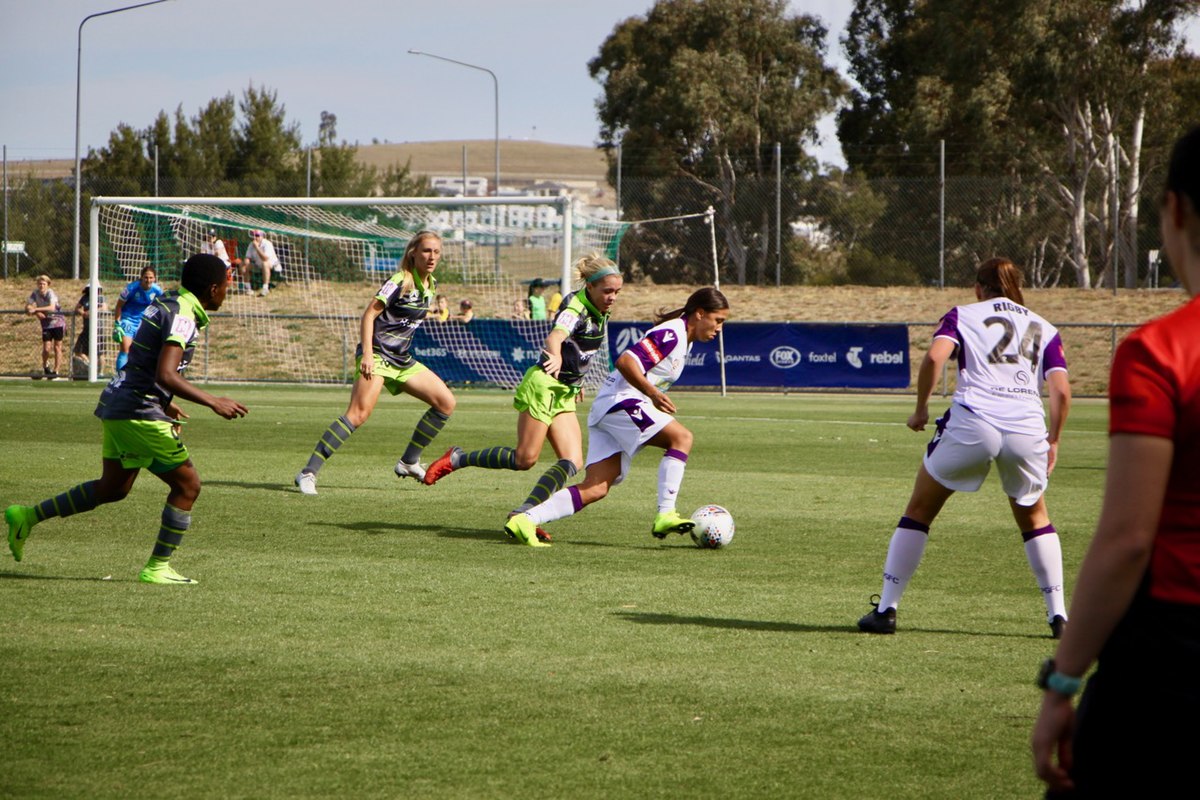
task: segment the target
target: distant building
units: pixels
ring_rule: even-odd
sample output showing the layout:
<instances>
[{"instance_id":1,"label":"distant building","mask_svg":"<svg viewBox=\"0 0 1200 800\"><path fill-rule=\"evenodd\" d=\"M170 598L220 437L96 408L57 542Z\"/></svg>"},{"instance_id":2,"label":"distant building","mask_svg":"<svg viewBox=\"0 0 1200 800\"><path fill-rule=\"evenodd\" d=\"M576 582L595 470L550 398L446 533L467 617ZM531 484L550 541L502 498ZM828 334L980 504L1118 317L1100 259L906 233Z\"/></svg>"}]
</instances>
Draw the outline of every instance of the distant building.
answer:
<instances>
[{"instance_id":1,"label":"distant building","mask_svg":"<svg viewBox=\"0 0 1200 800\"><path fill-rule=\"evenodd\" d=\"M432 176L430 179L431 187L438 195L447 196L486 197L489 193L489 183L486 177L467 176L464 192L464 180L462 176Z\"/></svg>"}]
</instances>

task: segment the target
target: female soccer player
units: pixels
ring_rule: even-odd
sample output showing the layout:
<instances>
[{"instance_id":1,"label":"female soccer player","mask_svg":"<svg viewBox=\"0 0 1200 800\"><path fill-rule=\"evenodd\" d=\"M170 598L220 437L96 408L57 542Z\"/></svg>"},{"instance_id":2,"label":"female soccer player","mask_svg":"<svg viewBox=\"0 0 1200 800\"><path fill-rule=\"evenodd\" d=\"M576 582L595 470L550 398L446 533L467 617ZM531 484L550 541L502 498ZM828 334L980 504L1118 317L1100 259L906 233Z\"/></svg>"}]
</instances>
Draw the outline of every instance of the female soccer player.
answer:
<instances>
[{"instance_id":1,"label":"female soccer player","mask_svg":"<svg viewBox=\"0 0 1200 800\"><path fill-rule=\"evenodd\" d=\"M307 464L294 479L302 494L316 495L316 476L324 464L371 415L383 388L394 396L402 392L412 396L430 406L417 423L406 449L393 470L398 477L425 478L425 469L419 462L420 455L443 428L457 404L454 395L438 376L415 359L410 352L413 335L433 306L437 284L433 275L441 256L443 240L433 231L421 231L409 241L398 272L386 281L367 305L360 322L360 343L357 349L357 373L349 405L345 413L330 424L320 437Z\"/></svg>"},{"instance_id":2,"label":"female soccer player","mask_svg":"<svg viewBox=\"0 0 1200 800\"><path fill-rule=\"evenodd\" d=\"M164 294L162 287L156 283L156 269L148 266L141 271L139 280L131 282L123 289L117 302L114 314L116 318L113 339L120 347L115 366L117 372L123 369L128 361L131 346L144 312L156 299Z\"/></svg>"},{"instance_id":3,"label":"female soccer player","mask_svg":"<svg viewBox=\"0 0 1200 800\"><path fill-rule=\"evenodd\" d=\"M513 513L522 512L546 500L577 472L582 464L582 436L575 410L588 366L603 344L609 313L623 285L622 275L612 261L594 253L578 260L575 266L577 278L583 285L556 317L537 363L528 369L515 393L514 408L519 411L516 448L502 446L467 452L453 446L426 470L424 482L431 485L452 471L466 467L480 467L491 469L528 470L537 463L545 441L549 439L559 460L539 478L526 500Z\"/></svg>"},{"instance_id":4,"label":"female soccer player","mask_svg":"<svg viewBox=\"0 0 1200 800\"><path fill-rule=\"evenodd\" d=\"M606 496L611 487L621 482L628 472L632 457L647 444L665 450L658 470L658 508L650 533L660 540L672 532L681 534L690 531L695 523L676 512L676 502L694 435L672 416L677 408L665 392L679 379L694 341L708 342L717 337L729 315L729 304L724 295L712 287L695 291L682 308L659 313L655 325L646 336L618 357L615 370L607 377L591 407L588 422L589 438L586 473L582 482L554 493L547 501L511 517L505 527L506 534L529 546L548 546L537 537L537 526L572 515Z\"/></svg>"},{"instance_id":5,"label":"female soccer player","mask_svg":"<svg viewBox=\"0 0 1200 800\"><path fill-rule=\"evenodd\" d=\"M1195 681L1200 659L1200 509L1197 499L1196 465L1200 460L1200 349L1195 345L1200 335L1200 163L1200 127L1194 127L1173 144L1159 214L1163 252L1188 297L1184 306L1133 331L1119 346L1111 367L1107 472L1099 520L1079 571L1072 603L1072 621L1038 679L1044 691L1031 742L1035 773L1048 784L1047 797L1165 797L1186 795L1194 781L1194 742L1182 734L1200 714L1200 688ZM1076 710L1072 700L1094 661L1096 665Z\"/></svg>"},{"instance_id":6,"label":"female soccer player","mask_svg":"<svg viewBox=\"0 0 1200 800\"><path fill-rule=\"evenodd\" d=\"M117 374L102 392L95 413L103 425L102 474L99 479L83 483L33 506L10 505L5 511L9 545L15 559L19 562L33 526L53 516L66 517L126 498L143 466L168 484L169 490L152 556L138 575L141 582L160 584L192 584L198 582L177 573L168 563L190 526L192 509L201 489L201 481L186 446L179 439L177 421L188 416L175 402L176 396L208 407L225 419L245 416L247 407L229 398L212 396L183 378L201 331L209 324L208 312L219 310L226 296L229 278L226 265L213 255L197 254L188 259L183 268L180 292L158 298L144 313L144 322L135 333L136 344L125 370Z\"/></svg>"},{"instance_id":7,"label":"female soccer player","mask_svg":"<svg viewBox=\"0 0 1200 800\"><path fill-rule=\"evenodd\" d=\"M957 352L960 371L951 407L937 422L935 435L929 445L907 507L892 536L884 567L882 592L875 608L857 622L861 632L884 634L896 632L896 608L923 555L931 524L954 491L978 491L994 461L1023 540L1028 560L1045 601L1052 636L1058 639L1066 622L1061 547L1055 528L1051 525L1043 494L1056 461L1058 443L1069 410L1071 395L1063 346L1057 328L1024 306L1021 271L1008 259L992 258L978 268L974 304L955 307L943 317L919 369L916 406L906 425L914 431L923 431L929 418L928 403L937 377L946 361ZM1050 423L1047 429L1041 393L1043 382L1048 387Z\"/></svg>"}]
</instances>

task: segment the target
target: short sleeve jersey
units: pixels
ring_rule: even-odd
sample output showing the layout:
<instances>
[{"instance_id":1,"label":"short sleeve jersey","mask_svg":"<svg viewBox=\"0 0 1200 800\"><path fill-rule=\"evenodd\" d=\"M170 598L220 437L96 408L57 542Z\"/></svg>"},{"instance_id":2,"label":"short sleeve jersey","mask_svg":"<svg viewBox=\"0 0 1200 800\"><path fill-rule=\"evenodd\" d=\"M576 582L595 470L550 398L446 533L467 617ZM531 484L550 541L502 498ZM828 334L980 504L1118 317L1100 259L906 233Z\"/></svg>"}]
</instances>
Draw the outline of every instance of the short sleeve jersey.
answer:
<instances>
[{"instance_id":1,"label":"short sleeve jersey","mask_svg":"<svg viewBox=\"0 0 1200 800\"><path fill-rule=\"evenodd\" d=\"M142 322L135 335L126 367L113 378L101 393L95 415L105 420L140 420L171 421L166 411L174 394L157 382L158 363L163 349L168 343L180 346L184 351L177 371L182 374L191 363L199 333L208 326L209 318L197 297L181 287L178 294L172 293L159 298L144 312Z\"/></svg>"},{"instance_id":2,"label":"short sleeve jersey","mask_svg":"<svg viewBox=\"0 0 1200 800\"><path fill-rule=\"evenodd\" d=\"M219 237L210 243L206 241L202 247L202 252L214 255L218 258L228 267L232 264L224 243Z\"/></svg>"},{"instance_id":3,"label":"short sleeve jersey","mask_svg":"<svg viewBox=\"0 0 1200 800\"><path fill-rule=\"evenodd\" d=\"M1064 350L1058 330L1046 320L1029 309L1006 298L1000 297L954 308L942 318L933 338L949 338L956 343L959 372L954 400L1003 431L1038 435L1046 432L1045 413L1041 393L1046 375L1067 368Z\"/></svg>"},{"instance_id":4,"label":"short sleeve jersey","mask_svg":"<svg viewBox=\"0 0 1200 800\"><path fill-rule=\"evenodd\" d=\"M35 290L26 301L36 307L43 308L49 306L53 308L53 312L47 314L40 321L42 330L47 330L65 327L65 318L62 313L60 301L53 289L47 289L45 293Z\"/></svg>"},{"instance_id":5,"label":"short sleeve jersey","mask_svg":"<svg viewBox=\"0 0 1200 800\"><path fill-rule=\"evenodd\" d=\"M661 391L666 391L680 378L692 345L687 341L686 318L680 317L660 324L650 329L645 336L626 351L637 359L648 381ZM623 401L632 399L650 402L648 398L628 382L618 369L614 369L605 380L593 402L589 417L589 424L593 424L602 418Z\"/></svg>"},{"instance_id":6,"label":"short sleeve jersey","mask_svg":"<svg viewBox=\"0 0 1200 800\"><path fill-rule=\"evenodd\" d=\"M410 352L413 337L434 304L437 282L433 276L429 276L429 284L423 288L418 286L408 292L402 291L406 272L402 271L395 274L382 285L375 297L386 306L375 320L372 341L373 352L395 367L403 369L411 366L416 362ZM361 356L362 350L360 342L356 355Z\"/></svg>"},{"instance_id":7,"label":"short sleeve jersey","mask_svg":"<svg viewBox=\"0 0 1200 800\"><path fill-rule=\"evenodd\" d=\"M148 289L144 289L139 281L133 281L124 288L119 296L122 303L121 320L140 321L145 311L157 298L162 297L165 293L163 289L159 284L155 283Z\"/></svg>"},{"instance_id":8,"label":"short sleeve jersey","mask_svg":"<svg viewBox=\"0 0 1200 800\"><path fill-rule=\"evenodd\" d=\"M557 379L567 386L580 386L591 362L603 345L608 316L600 313L586 296L586 290L581 290L572 296L570 302L556 314L553 328L564 330L568 334L561 347L562 364ZM538 366L544 368L548 357L544 352L539 359Z\"/></svg>"},{"instance_id":9,"label":"short sleeve jersey","mask_svg":"<svg viewBox=\"0 0 1200 800\"><path fill-rule=\"evenodd\" d=\"M534 295L528 295L528 305L530 312L530 320L544 320L548 319L546 299L544 296Z\"/></svg>"},{"instance_id":10,"label":"short sleeve jersey","mask_svg":"<svg viewBox=\"0 0 1200 800\"><path fill-rule=\"evenodd\" d=\"M262 249L265 256L265 265L274 270L279 268L280 262L273 245L271 241L264 237L261 240ZM260 254L253 241L247 246L247 257L253 261L253 263L261 268L264 264L264 255Z\"/></svg>"},{"instance_id":11,"label":"short sleeve jersey","mask_svg":"<svg viewBox=\"0 0 1200 800\"><path fill-rule=\"evenodd\" d=\"M1181 308L1132 332L1116 350L1110 381L1110 434L1131 434L1168 438L1174 443L1174 454L1149 568L1149 593L1154 599L1200 606L1200 483L1196 482L1200 471L1200 348L1194 346L1200 334L1200 299L1194 299Z\"/></svg>"}]
</instances>

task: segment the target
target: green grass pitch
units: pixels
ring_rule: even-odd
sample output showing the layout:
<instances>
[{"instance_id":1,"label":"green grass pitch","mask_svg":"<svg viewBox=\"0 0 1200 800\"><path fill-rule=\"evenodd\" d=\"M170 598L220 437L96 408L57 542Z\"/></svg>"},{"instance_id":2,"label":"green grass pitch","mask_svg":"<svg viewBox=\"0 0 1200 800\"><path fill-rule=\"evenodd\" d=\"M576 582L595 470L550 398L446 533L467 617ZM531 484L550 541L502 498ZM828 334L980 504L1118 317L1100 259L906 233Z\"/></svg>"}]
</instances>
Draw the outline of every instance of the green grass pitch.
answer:
<instances>
[{"instance_id":1,"label":"green grass pitch","mask_svg":"<svg viewBox=\"0 0 1200 800\"><path fill-rule=\"evenodd\" d=\"M21 563L0 555L0 797L771 798L1025 798L1038 795L1026 744L1040 698L1032 683L1038 662L1052 651L1042 603L994 474L980 493L954 497L934 527L924 563L906 594L896 637L860 635L853 626L878 588L888 537L903 509L927 436L905 428L911 397L675 393L679 419L697 435L681 493L681 511L716 502L733 511L738 533L728 549L704 552L679 536L662 543L651 538L658 451L644 452L606 500L552 526L553 548L523 548L500 534L506 511L522 499L538 473L464 470L429 488L391 475L421 409L412 399L383 397L373 417L321 472L318 497L301 496L291 483L323 428L346 408L348 388L208 386L248 404L250 416L230 422L194 405L184 435L205 484L188 535L173 564L199 586L161 587L135 583L156 531L166 487L145 471L125 502L35 527ZM97 386L14 382L0 384L0 505L38 501L99 474L99 422L92 416ZM1076 402L1047 499L1064 544L1068 594L1099 510L1106 449L1104 403ZM450 446L513 444L516 418L505 391L464 390L451 423L427 454L429 461Z\"/></svg>"}]
</instances>

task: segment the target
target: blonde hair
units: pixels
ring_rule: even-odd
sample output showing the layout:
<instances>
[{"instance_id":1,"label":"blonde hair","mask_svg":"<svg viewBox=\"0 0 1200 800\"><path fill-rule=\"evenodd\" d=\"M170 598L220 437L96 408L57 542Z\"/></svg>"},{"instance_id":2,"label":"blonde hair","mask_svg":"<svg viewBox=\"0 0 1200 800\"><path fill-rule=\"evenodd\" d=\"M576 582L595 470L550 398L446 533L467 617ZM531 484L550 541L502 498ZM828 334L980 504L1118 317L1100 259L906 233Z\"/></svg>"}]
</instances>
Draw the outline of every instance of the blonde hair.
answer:
<instances>
[{"instance_id":1,"label":"blonde hair","mask_svg":"<svg viewBox=\"0 0 1200 800\"><path fill-rule=\"evenodd\" d=\"M1023 273L1012 261L1006 258L997 257L988 260L981 264L978 270L976 280L989 298L1003 296L1021 305L1025 305L1022 290Z\"/></svg>"},{"instance_id":2,"label":"blonde hair","mask_svg":"<svg viewBox=\"0 0 1200 800\"><path fill-rule=\"evenodd\" d=\"M428 230L422 230L413 236L408 243L401 261L401 270L405 273L401 287L403 292L412 292L416 287L416 282L413 273L413 266L415 262L416 251L422 241L431 238L442 242L442 237L434 231Z\"/></svg>"},{"instance_id":3,"label":"blonde hair","mask_svg":"<svg viewBox=\"0 0 1200 800\"><path fill-rule=\"evenodd\" d=\"M594 278L600 273L607 270L609 274L620 274L614 262L604 256L598 251L594 251L577 260L574 266L576 276L579 281L585 284L591 283Z\"/></svg>"},{"instance_id":4,"label":"blonde hair","mask_svg":"<svg viewBox=\"0 0 1200 800\"><path fill-rule=\"evenodd\" d=\"M51 278L45 274L41 274L35 277L35 283L39 282L44 280L49 286L52 282Z\"/></svg>"}]
</instances>

